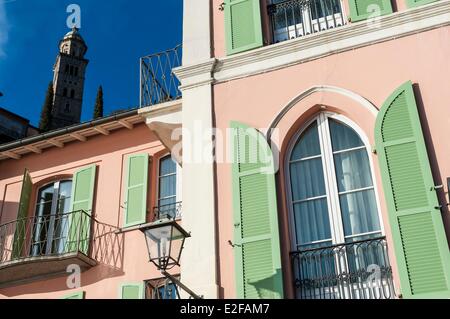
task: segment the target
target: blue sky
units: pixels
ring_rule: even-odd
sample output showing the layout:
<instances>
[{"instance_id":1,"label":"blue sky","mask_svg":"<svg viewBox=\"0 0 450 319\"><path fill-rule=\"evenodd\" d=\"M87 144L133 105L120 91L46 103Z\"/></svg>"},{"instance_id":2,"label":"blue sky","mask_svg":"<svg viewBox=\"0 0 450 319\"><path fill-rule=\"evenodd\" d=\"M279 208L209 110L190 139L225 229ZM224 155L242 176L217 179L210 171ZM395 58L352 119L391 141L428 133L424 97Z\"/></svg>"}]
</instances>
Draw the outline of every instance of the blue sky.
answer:
<instances>
[{"instance_id":1,"label":"blue sky","mask_svg":"<svg viewBox=\"0 0 450 319\"><path fill-rule=\"evenodd\" d=\"M104 90L105 115L115 110L136 107L139 102L139 57L173 48L182 41L182 0L22 0L0 0L0 90L4 95L0 100L0 106L8 109L31 120L32 124L37 125L47 86L52 79L52 68L58 52L58 42L69 30L66 25L66 20L69 14L65 12L68 5L74 3L81 6L81 33L89 48L85 58L90 60L86 76L82 121L91 120L98 85L102 85Z\"/></svg>"}]
</instances>

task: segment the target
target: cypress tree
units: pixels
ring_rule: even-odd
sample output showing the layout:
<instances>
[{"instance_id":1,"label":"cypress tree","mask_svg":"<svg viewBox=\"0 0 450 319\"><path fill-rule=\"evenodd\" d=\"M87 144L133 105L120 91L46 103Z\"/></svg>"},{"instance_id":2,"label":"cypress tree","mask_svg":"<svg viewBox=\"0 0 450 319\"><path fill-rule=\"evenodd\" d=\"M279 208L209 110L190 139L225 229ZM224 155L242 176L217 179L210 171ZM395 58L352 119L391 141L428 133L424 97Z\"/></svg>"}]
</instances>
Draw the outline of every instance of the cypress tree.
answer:
<instances>
[{"instance_id":1,"label":"cypress tree","mask_svg":"<svg viewBox=\"0 0 450 319\"><path fill-rule=\"evenodd\" d=\"M103 90L101 85L98 90L94 111L93 118L94 120L103 117Z\"/></svg>"},{"instance_id":2,"label":"cypress tree","mask_svg":"<svg viewBox=\"0 0 450 319\"><path fill-rule=\"evenodd\" d=\"M50 130L51 128L53 105L54 97L53 84L54 83L50 82L48 87L44 104L42 108L40 120L39 124L39 128L42 132L46 132Z\"/></svg>"}]
</instances>

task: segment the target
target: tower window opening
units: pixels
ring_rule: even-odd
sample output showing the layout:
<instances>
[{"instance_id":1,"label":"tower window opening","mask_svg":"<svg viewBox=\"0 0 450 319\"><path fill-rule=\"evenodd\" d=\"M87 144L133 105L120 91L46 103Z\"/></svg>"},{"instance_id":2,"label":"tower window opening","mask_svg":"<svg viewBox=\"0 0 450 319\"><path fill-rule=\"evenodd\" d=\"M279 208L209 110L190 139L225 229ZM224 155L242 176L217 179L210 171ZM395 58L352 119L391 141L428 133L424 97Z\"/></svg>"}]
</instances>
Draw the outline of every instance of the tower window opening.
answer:
<instances>
[{"instance_id":1,"label":"tower window opening","mask_svg":"<svg viewBox=\"0 0 450 319\"><path fill-rule=\"evenodd\" d=\"M65 106L64 112L66 113L70 113L70 105L68 102Z\"/></svg>"},{"instance_id":2,"label":"tower window opening","mask_svg":"<svg viewBox=\"0 0 450 319\"><path fill-rule=\"evenodd\" d=\"M66 97L68 93L68 92L67 88L64 88L63 93L63 97Z\"/></svg>"},{"instance_id":3,"label":"tower window opening","mask_svg":"<svg viewBox=\"0 0 450 319\"><path fill-rule=\"evenodd\" d=\"M71 98L73 98L75 97L75 90L72 89L71 92L71 96L70 94Z\"/></svg>"}]
</instances>

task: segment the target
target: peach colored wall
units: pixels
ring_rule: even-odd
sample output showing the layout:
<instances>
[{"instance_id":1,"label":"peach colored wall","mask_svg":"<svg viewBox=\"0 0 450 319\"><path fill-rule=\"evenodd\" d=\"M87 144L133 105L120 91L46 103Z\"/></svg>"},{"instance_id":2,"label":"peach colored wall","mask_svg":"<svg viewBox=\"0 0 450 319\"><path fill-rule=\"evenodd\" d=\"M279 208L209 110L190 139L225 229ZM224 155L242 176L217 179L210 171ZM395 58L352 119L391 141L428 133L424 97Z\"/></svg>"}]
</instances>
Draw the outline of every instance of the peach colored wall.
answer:
<instances>
[{"instance_id":1,"label":"peach colored wall","mask_svg":"<svg viewBox=\"0 0 450 319\"><path fill-rule=\"evenodd\" d=\"M123 211L120 207L124 201L124 191L123 187L128 154L146 153L156 157L150 164L149 175L149 182L148 211L155 205L156 174L157 158L166 150L145 124L139 124L133 130L123 129L113 132L108 136L98 136L89 138L87 142L77 142L66 145L63 149L53 148L45 151L40 155L35 154L27 156L17 161L11 160L0 162L0 224L16 219L24 168L30 169L34 185L34 193L31 203L35 202L37 188L58 177L70 177L78 168L92 164L97 164L96 192L94 202L94 214L97 221L118 227L122 227L124 218ZM86 298L118 298L120 284L127 282L142 282L143 280L159 278L161 274L149 262L144 238L140 230L124 232L116 238L116 244L108 249L108 255L98 255L100 264L83 273L81 277L82 288L73 291L86 290ZM53 279L10 288L0 289L0 298L10 297L19 298L60 298L70 293L66 287L66 277ZM30 207L30 215L34 214L33 207Z\"/></svg>"},{"instance_id":2,"label":"peach colored wall","mask_svg":"<svg viewBox=\"0 0 450 319\"><path fill-rule=\"evenodd\" d=\"M448 128L450 124L450 110L448 106L450 99L450 81L447 76L450 71L450 64L448 58L450 54L450 27L445 27L337 54L279 70L215 85L214 90L214 107L216 124L219 129L227 129L231 120L240 121L256 128L267 128L278 113L296 96L313 86L320 85L331 85L355 92L370 101L379 109L391 93L402 84L410 79L414 84L415 92L436 185L442 184L450 174L450 149L448 145ZM320 111L318 105L326 105L329 110L344 115L357 124L365 133L371 145L374 145L374 132L375 117L357 102L333 93L315 93L294 106L279 124L282 153L286 148L291 136L313 115ZM233 264L233 251L227 241L233 239L233 233L231 181L231 166L227 164L217 164L217 170L218 216L220 281L224 297L229 298L235 297L235 290ZM277 176L279 213L283 262L287 297L293 297L292 279L289 275L290 264L288 256L290 246L287 207L284 185L280 177L284 172L284 166ZM395 278L398 285L395 261L379 169L377 156L372 154L377 190L380 197L382 217L388 240ZM449 236L450 234L450 213L446 207L442 216ZM448 203L443 190L439 195L442 204Z\"/></svg>"},{"instance_id":3,"label":"peach colored wall","mask_svg":"<svg viewBox=\"0 0 450 319\"><path fill-rule=\"evenodd\" d=\"M224 0L212 0L212 17L213 33L212 37L213 53L214 57L218 58L226 56L225 29L225 11L220 11L219 8L223 1ZM268 0L260 0L262 25L264 44L267 45L271 43L271 31L270 20L267 14L267 5L272 1ZM390 0L393 8L393 12L402 11L407 9L406 2L405 0ZM348 0L341 0L343 5L343 9L347 18L350 16L349 9Z\"/></svg>"}]
</instances>

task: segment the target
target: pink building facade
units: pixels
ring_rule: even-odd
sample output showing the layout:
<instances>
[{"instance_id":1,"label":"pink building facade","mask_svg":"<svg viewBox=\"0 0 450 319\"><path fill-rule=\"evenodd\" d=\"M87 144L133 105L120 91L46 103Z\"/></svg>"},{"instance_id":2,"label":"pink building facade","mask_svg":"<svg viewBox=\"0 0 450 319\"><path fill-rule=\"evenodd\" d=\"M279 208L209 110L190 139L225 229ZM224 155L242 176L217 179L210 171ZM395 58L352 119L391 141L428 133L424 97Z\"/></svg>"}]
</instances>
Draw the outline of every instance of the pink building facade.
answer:
<instances>
[{"instance_id":1,"label":"pink building facade","mask_svg":"<svg viewBox=\"0 0 450 319\"><path fill-rule=\"evenodd\" d=\"M0 224L7 225L23 216L36 220L38 194L44 186L52 186L56 195L68 179L76 191L78 180L87 180L80 189L94 189L79 200L75 192L69 200L71 209L79 202L83 210L90 212L89 236L81 236L81 248L64 260L58 247L36 246L56 253L47 266L33 257L33 246L17 252L27 237L15 235L20 223L0 234L5 257L0 265L0 296L22 298L61 298L72 295L93 298L151 297L161 275L148 261L145 242L138 226L153 221L167 198L176 218L191 235L186 241L179 269L172 270L188 288L207 298L391 299L400 298L448 298L450 294L449 216L447 179L450 175L446 134L450 113L445 106L450 99L448 74L450 70L450 1L400 1L320 0L314 1L226 0L185 0L184 5L183 64L173 71L181 82L181 99L147 107L121 118L113 118L25 143L0 147ZM82 264L81 286L74 290L67 287L67 275L48 279L50 265L64 274L67 264ZM14 269L24 269L35 263L41 272L33 278L11 278ZM136 185L145 203L129 208L126 198ZM176 176L164 194L160 185L166 176ZM167 172L161 168L171 150L173 155ZM17 254L28 255L11 263ZM89 254L83 249L88 241Z\"/></svg>"}]
</instances>

